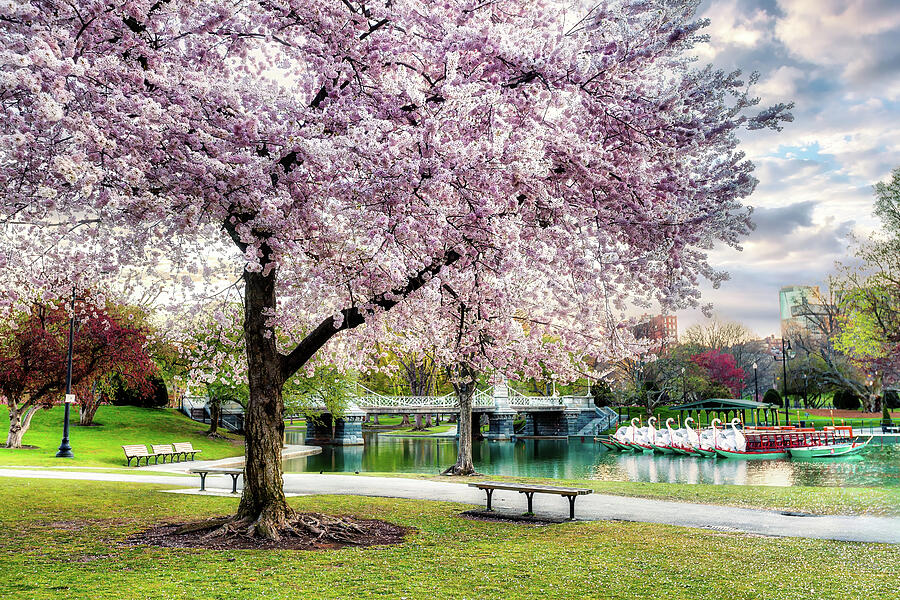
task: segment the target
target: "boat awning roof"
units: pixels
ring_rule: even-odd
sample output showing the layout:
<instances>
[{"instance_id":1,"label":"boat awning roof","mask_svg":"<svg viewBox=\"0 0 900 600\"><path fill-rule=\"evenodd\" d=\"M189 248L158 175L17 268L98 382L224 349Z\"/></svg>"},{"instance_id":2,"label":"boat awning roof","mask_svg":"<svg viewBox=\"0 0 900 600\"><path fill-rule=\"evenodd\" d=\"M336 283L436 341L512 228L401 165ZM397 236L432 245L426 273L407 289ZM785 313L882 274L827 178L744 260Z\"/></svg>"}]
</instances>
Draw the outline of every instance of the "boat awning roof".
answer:
<instances>
[{"instance_id":1,"label":"boat awning roof","mask_svg":"<svg viewBox=\"0 0 900 600\"><path fill-rule=\"evenodd\" d=\"M741 399L728 399L714 398L712 399L700 400L672 407L671 410L679 411L710 410L722 411L723 410L745 410L768 409L777 408L775 404L764 403Z\"/></svg>"}]
</instances>

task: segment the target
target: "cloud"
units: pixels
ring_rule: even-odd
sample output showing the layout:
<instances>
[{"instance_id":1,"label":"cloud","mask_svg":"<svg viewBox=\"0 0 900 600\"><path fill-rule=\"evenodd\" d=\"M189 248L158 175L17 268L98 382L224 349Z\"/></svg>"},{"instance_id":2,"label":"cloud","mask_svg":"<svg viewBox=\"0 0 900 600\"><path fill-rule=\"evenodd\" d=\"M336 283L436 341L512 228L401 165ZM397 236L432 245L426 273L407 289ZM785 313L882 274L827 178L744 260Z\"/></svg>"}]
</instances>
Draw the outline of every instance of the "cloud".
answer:
<instances>
[{"instance_id":1,"label":"cloud","mask_svg":"<svg viewBox=\"0 0 900 600\"><path fill-rule=\"evenodd\" d=\"M900 4L894 0L781 0L778 4L784 15L776 21L775 36L793 55L812 63L837 67L854 83L873 83L886 76L893 76L900 73L900 45L896 42L900 34Z\"/></svg>"}]
</instances>

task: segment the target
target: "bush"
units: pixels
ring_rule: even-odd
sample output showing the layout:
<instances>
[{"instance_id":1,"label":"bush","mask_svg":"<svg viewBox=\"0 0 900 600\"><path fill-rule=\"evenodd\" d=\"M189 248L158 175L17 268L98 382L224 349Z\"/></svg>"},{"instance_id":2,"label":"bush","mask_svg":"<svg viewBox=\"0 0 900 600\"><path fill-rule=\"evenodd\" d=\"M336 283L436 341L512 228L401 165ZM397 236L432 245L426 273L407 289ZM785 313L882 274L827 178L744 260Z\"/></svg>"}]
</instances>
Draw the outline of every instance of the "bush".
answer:
<instances>
[{"instance_id":1,"label":"bush","mask_svg":"<svg viewBox=\"0 0 900 600\"><path fill-rule=\"evenodd\" d=\"M833 404L836 409L847 410L858 410L860 407L860 398L852 389L846 388L842 388L835 391L833 399Z\"/></svg>"},{"instance_id":2,"label":"bush","mask_svg":"<svg viewBox=\"0 0 900 600\"><path fill-rule=\"evenodd\" d=\"M614 394L608 383L604 381L600 381L590 386L590 391L596 407L603 407L612 405L614 400Z\"/></svg>"},{"instance_id":3,"label":"bush","mask_svg":"<svg viewBox=\"0 0 900 600\"><path fill-rule=\"evenodd\" d=\"M766 403L772 404L779 407L783 406L783 402L781 396L777 390L773 389L768 389L765 393L762 400L765 404Z\"/></svg>"},{"instance_id":4,"label":"bush","mask_svg":"<svg viewBox=\"0 0 900 600\"><path fill-rule=\"evenodd\" d=\"M892 390L886 390L883 398L884 404L887 408L892 410L900 408L900 393L896 390L890 389Z\"/></svg>"},{"instance_id":5,"label":"bush","mask_svg":"<svg viewBox=\"0 0 900 600\"><path fill-rule=\"evenodd\" d=\"M886 401L883 405L882 425L888 425L888 426L892 425L892 421Z\"/></svg>"},{"instance_id":6,"label":"bush","mask_svg":"<svg viewBox=\"0 0 900 600\"><path fill-rule=\"evenodd\" d=\"M112 399L112 404L118 406L133 406L147 408L159 408L168 405L168 392L164 381L158 376L153 376L148 379L150 388L148 392L144 392L130 388L119 378L117 382L115 392Z\"/></svg>"}]
</instances>

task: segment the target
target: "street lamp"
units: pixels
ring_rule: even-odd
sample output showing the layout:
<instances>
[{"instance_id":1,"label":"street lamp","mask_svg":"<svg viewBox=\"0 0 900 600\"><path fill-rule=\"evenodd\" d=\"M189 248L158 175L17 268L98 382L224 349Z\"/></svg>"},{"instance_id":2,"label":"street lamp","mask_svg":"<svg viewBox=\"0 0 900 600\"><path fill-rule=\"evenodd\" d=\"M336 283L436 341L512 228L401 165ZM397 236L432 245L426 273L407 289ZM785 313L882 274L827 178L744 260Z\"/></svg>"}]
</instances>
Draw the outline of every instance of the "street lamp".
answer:
<instances>
[{"instance_id":1,"label":"street lamp","mask_svg":"<svg viewBox=\"0 0 900 600\"><path fill-rule=\"evenodd\" d=\"M682 403L683 405L686 401L686 388L685 377L686 369L685 367L681 367L682 385Z\"/></svg>"},{"instance_id":2,"label":"street lamp","mask_svg":"<svg viewBox=\"0 0 900 600\"><path fill-rule=\"evenodd\" d=\"M755 391L754 398L756 402L759 402L758 383L758 366L757 362L753 362L752 366L754 374L754 389Z\"/></svg>"},{"instance_id":3,"label":"street lamp","mask_svg":"<svg viewBox=\"0 0 900 600\"><path fill-rule=\"evenodd\" d=\"M64 406L64 420L63 437L55 457L62 457L69 458L74 457L69 441L69 426L70 406L74 401L71 388L72 384L73 342L74 338L75 316L75 289L73 288L71 307L72 311L70 318L70 324L68 342L67 371L66 382L66 394Z\"/></svg>"},{"instance_id":4,"label":"street lamp","mask_svg":"<svg viewBox=\"0 0 900 600\"><path fill-rule=\"evenodd\" d=\"M788 382L786 368L788 359L793 357L795 354L792 349L790 341L782 337L782 352L781 359L783 366L784 398L785 420L785 426L790 425L789 416L789 405Z\"/></svg>"},{"instance_id":5,"label":"street lamp","mask_svg":"<svg viewBox=\"0 0 900 600\"><path fill-rule=\"evenodd\" d=\"M809 404L808 403L808 396L807 392L808 388L808 374L803 372L804 386L804 393L803 398L804 408L808 408Z\"/></svg>"}]
</instances>

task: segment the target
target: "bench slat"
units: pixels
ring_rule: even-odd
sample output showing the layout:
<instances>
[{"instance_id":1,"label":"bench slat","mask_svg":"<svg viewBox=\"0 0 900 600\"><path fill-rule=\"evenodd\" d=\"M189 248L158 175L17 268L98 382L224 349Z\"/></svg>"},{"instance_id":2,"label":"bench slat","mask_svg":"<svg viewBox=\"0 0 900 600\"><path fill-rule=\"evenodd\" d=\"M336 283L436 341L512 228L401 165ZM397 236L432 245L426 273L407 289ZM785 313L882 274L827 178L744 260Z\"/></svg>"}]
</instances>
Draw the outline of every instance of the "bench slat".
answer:
<instances>
[{"instance_id":1,"label":"bench slat","mask_svg":"<svg viewBox=\"0 0 900 600\"><path fill-rule=\"evenodd\" d=\"M584 495L593 493L593 489L583 488L572 488L535 484L522 484L509 482L489 481L483 481L485 482L469 483L469 487L473 487L484 490L489 489L497 489L513 491L543 493L562 495Z\"/></svg>"}]
</instances>

